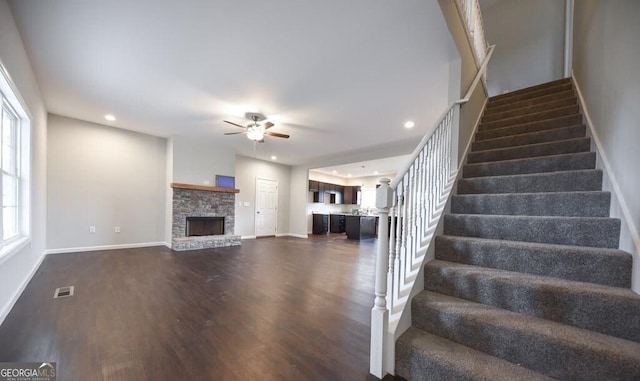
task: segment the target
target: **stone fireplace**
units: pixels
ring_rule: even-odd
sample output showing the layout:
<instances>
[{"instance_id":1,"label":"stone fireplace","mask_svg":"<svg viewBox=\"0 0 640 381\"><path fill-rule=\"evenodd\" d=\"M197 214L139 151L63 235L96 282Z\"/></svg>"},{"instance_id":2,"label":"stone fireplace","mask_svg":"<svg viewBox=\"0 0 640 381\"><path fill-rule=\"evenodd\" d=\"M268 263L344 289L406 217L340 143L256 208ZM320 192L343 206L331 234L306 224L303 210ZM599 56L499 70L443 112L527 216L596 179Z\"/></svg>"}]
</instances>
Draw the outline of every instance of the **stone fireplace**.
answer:
<instances>
[{"instance_id":1,"label":"stone fireplace","mask_svg":"<svg viewBox=\"0 0 640 381\"><path fill-rule=\"evenodd\" d=\"M239 191L235 189L210 187L195 185L173 183L173 211L172 234L172 249L178 251L192 250L240 245L240 236L234 234L235 216L235 194Z\"/></svg>"}]
</instances>

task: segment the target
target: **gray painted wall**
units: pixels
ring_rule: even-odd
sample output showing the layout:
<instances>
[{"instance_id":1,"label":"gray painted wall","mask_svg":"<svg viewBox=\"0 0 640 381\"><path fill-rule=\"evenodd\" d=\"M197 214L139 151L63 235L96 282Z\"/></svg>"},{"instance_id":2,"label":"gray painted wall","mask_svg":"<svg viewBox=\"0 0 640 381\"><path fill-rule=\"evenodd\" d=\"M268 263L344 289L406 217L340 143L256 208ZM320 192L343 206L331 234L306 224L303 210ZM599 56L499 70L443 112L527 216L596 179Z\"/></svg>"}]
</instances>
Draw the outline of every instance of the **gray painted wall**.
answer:
<instances>
[{"instance_id":1,"label":"gray painted wall","mask_svg":"<svg viewBox=\"0 0 640 381\"><path fill-rule=\"evenodd\" d=\"M277 227L277 234L288 234L289 232L291 178L291 167L273 162L269 162L255 159L243 156L236 156L235 163L235 170L236 186L240 191L236 196L236 220L235 233L244 237L251 236L255 236L255 222L256 178L274 180L278 180L278 204ZM244 203L250 204L244 207Z\"/></svg>"},{"instance_id":2,"label":"gray painted wall","mask_svg":"<svg viewBox=\"0 0 640 381\"><path fill-rule=\"evenodd\" d=\"M73 248L112 245L163 242L165 233L166 161L166 139L50 114L48 124L47 223L47 249ZM96 226L96 233L90 233L88 226ZM122 229L119 234L114 232L116 225Z\"/></svg>"},{"instance_id":3,"label":"gray painted wall","mask_svg":"<svg viewBox=\"0 0 640 381\"><path fill-rule=\"evenodd\" d=\"M222 143L211 140L178 136L172 137L173 151L173 182L205 185L205 181L210 183L207 185L215 185L215 175L219 175L234 176L235 166L235 151Z\"/></svg>"},{"instance_id":4,"label":"gray painted wall","mask_svg":"<svg viewBox=\"0 0 640 381\"><path fill-rule=\"evenodd\" d=\"M561 78L563 77L564 50L565 0L480 0L486 37L489 43L497 46L488 70L489 92L491 96Z\"/></svg>"},{"instance_id":5,"label":"gray painted wall","mask_svg":"<svg viewBox=\"0 0 640 381\"><path fill-rule=\"evenodd\" d=\"M4 260L0 264L0 324L38 266L45 250L46 238L46 166L47 114L36 79L18 31L9 6L5 0L0 0L0 60L10 75L19 92L25 101L25 105L32 115L31 138L31 176L30 180L31 198L31 244L27 246L9 258Z\"/></svg>"},{"instance_id":6,"label":"gray painted wall","mask_svg":"<svg viewBox=\"0 0 640 381\"><path fill-rule=\"evenodd\" d=\"M636 292L640 292L640 243L637 230L640 226L640 175L636 166L640 161L640 109L637 104L640 100L640 75L638 75L638 64L640 60L640 24L637 19L640 14L640 2L636 0L576 0L574 11L573 71L576 82L582 93L597 136L602 144L602 148L611 168L611 173L618 185L627 210L627 219L620 201L613 193L612 208L612 216L623 218L623 227L621 237L621 248L634 254L634 270L633 287ZM611 188L611 178L605 178L605 188Z\"/></svg>"}]
</instances>

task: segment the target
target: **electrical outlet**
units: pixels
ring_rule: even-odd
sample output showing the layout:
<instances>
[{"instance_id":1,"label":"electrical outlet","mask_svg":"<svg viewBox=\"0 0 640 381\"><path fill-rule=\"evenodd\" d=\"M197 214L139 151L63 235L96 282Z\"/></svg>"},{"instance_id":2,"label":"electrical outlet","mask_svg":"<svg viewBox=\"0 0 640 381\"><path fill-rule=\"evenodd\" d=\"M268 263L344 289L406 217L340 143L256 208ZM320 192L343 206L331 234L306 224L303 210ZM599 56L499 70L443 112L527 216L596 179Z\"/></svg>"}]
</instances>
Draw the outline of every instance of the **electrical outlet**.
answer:
<instances>
[{"instance_id":1,"label":"electrical outlet","mask_svg":"<svg viewBox=\"0 0 640 381\"><path fill-rule=\"evenodd\" d=\"M90 226L89 228L89 232L91 233L95 233L96 231L96 227L94 226Z\"/></svg>"},{"instance_id":2,"label":"electrical outlet","mask_svg":"<svg viewBox=\"0 0 640 381\"><path fill-rule=\"evenodd\" d=\"M118 226L116 226L115 229L115 233L119 233L121 232L121 228Z\"/></svg>"},{"instance_id":3,"label":"electrical outlet","mask_svg":"<svg viewBox=\"0 0 640 381\"><path fill-rule=\"evenodd\" d=\"M209 180L205 180L203 181L204 185L210 185L210 181Z\"/></svg>"}]
</instances>

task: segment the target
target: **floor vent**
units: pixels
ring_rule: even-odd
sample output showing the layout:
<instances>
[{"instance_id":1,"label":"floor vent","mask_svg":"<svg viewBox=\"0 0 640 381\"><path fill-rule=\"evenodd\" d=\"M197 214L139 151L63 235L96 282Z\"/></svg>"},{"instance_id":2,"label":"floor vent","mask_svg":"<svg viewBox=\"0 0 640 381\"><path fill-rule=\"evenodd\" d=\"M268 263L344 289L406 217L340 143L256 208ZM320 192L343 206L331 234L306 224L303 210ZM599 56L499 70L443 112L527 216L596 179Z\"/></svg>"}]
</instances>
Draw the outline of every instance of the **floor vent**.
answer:
<instances>
[{"instance_id":1,"label":"floor vent","mask_svg":"<svg viewBox=\"0 0 640 381\"><path fill-rule=\"evenodd\" d=\"M56 289L54 295L54 299L57 298L69 297L74 295L74 286L67 286L65 287L61 287Z\"/></svg>"}]
</instances>

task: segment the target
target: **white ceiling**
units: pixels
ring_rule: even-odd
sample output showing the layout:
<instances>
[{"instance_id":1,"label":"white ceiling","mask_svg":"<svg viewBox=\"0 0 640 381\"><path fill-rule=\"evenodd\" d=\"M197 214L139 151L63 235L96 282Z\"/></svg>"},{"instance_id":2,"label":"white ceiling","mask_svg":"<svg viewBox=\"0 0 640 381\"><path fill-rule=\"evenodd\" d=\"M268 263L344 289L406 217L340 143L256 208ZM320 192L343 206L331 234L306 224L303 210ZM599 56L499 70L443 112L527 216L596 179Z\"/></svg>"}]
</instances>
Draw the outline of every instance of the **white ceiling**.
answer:
<instances>
[{"instance_id":1,"label":"white ceiling","mask_svg":"<svg viewBox=\"0 0 640 381\"><path fill-rule=\"evenodd\" d=\"M450 58L457 54L437 2L420 0L391 1L387 0L187 0L183 1L167 0L15 0L10 3L37 77L48 111L56 114L160 136L184 135L230 146L240 154L253 156L253 145L241 135L222 136L239 129L222 123L224 118L244 125L243 114L248 111L260 111L278 123L273 131L292 135L290 139L270 139L257 147L257 157L262 158L277 154L279 162L293 165L312 162L317 158L348 157L351 152L365 152L371 147L389 146L389 156L409 153L407 142L417 141L446 106ZM409 118L417 123L413 130L405 130L402 125ZM102 118L108 112L118 119L111 124Z\"/></svg>"},{"instance_id":2,"label":"white ceiling","mask_svg":"<svg viewBox=\"0 0 640 381\"><path fill-rule=\"evenodd\" d=\"M353 178L373 176L394 175L403 167L409 159L410 155L403 155L393 157L370 160L327 167L318 168L310 170L317 172L333 176L345 178Z\"/></svg>"}]
</instances>

